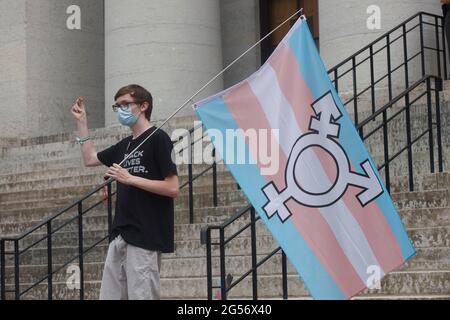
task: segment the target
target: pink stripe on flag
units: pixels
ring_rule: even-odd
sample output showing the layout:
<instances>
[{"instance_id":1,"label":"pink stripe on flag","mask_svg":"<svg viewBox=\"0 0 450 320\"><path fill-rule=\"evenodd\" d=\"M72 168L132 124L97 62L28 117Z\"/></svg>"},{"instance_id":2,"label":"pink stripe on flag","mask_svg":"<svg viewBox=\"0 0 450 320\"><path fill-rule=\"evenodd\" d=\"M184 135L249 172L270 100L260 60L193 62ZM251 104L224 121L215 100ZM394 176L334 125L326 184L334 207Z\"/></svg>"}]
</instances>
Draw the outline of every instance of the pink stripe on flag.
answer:
<instances>
[{"instance_id":1,"label":"pink stripe on flag","mask_svg":"<svg viewBox=\"0 0 450 320\"><path fill-rule=\"evenodd\" d=\"M352 192L347 191L342 200L350 211L361 227L367 240L383 270L389 271L401 264L403 262L403 258L400 247L389 225L379 207L373 202L363 208L361 206L355 197L362 190L352 187ZM301 75L299 66L295 56L290 48L287 44L283 44L277 51L271 59L270 64L275 71L281 90L291 105L296 116L297 122L303 134L309 130L310 117L315 114L311 106L313 99L311 91ZM320 162L330 180L334 181L336 175L335 164L333 159L324 153L318 153L315 151ZM386 247L393 248L386 251Z\"/></svg>"},{"instance_id":2,"label":"pink stripe on flag","mask_svg":"<svg viewBox=\"0 0 450 320\"><path fill-rule=\"evenodd\" d=\"M284 95L294 110L299 127L303 133L308 131L311 116L315 116L315 113L311 106L314 101L312 94L307 84L299 72L299 67L296 58L287 44L283 43L278 49L271 58L270 63L271 66L276 73L279 85Z\"/></svg>"},{"instance_id":3,"label":"pink stripe on flag","mask_svg":"<svg viewBox=\"0 0 450 320\"><path fill-rule=\"evenodd\" d=\"M380 209L375 202L371 202L364 207L362 207L356 197L361 191L361 189L351 186L350 186L343 198L348 208L352 211L355 218L361 226L364 231L377 259L381 265L382 269L387 273L393 270L404 262L402 252L393 232Z\"/></svg>"},{"instance_id":4,"label":"pink stripe on flag","mask_svg":"<svg viewBox=\"0 0 450 320\"><path fill-rule=\"evenodd\" d=\"M292 216L293 222L306 241L314 251L319 260L327 266L326 269L346 296L350 297L363 290L366 286L343 251L329 225L320 213L318 209L304 206L291 199L286 203L291 212L296 212Z\"/></svg>"},{"instance_id":5,"label":"pink stripe on flag","mask_svg":"<svg viewBox=\"0 0 450 320\"><path fill-rule=\"evenodd\" d=\"M324 267L336 282L339 288L348 296L352 295L361 290L365 285L348 259L339 244L336 238L328 224L321 215L319 210L314 208L307 208L300 205L295 202L289 201L291 206L295 212L294 218L292 221ZM260 105L249 84L245 82L229 90L223 98L238 126L244 130L251 128L271 128ZM272 178L279 189L285 188L285 180L284 173L287 162L287 157L278 143L277 144L280 155L280 169L275 176L270 179L266 178L269 182ZM236 100L234 97L240 97Z\"/></svg>"},{"instance_id":6,"label":"pink stripe on flag","mask_svg":"<svg viewBox=\"0 0 450 320\"><path fill-rule=\"evenodd\" d=\"M228 107L231 114L240 128L245 131L249 129L267 129L269 134L271 129L270 125L258 102L256 97L247 82L243 82L229 91L223 96L224 100ZM287 158L280 148L278 143L276 143L279 159L278 172L281 168L284 172L285 165L287 162ZM285 181L284 176L277 175L265 176L269 181L272 180L281 188L285 188ZM259 168L262 168L263 166L258 155L258 146L254 145L249 145L250 152L253 158L257 163ZM272 155L272 151L270 148L266 154ZM271 142L267 145L271 148Z\"/></svg>"}]
</instances>

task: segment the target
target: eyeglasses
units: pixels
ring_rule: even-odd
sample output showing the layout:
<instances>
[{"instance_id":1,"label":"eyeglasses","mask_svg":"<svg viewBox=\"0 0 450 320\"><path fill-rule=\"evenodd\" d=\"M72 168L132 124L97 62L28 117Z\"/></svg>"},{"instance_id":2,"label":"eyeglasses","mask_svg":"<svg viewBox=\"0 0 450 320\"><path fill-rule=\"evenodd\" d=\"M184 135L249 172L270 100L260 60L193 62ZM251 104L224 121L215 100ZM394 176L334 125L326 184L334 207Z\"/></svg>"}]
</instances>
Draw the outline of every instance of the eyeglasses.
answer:
<instances>
[{"instance_id":1,"label":"eyeglasses","mask_svg":"<svg viewBox=\"0 0 450 320\"><path fill-rule=\"evenodd\" d=\"M136 102L128 102L130 103L121 104L115 103L117 104L112 105L112 108L114 112L117 112L119 108L123 111L126 111L130 109L133 104L139 104Z\"/></svg>"}]
</instances>

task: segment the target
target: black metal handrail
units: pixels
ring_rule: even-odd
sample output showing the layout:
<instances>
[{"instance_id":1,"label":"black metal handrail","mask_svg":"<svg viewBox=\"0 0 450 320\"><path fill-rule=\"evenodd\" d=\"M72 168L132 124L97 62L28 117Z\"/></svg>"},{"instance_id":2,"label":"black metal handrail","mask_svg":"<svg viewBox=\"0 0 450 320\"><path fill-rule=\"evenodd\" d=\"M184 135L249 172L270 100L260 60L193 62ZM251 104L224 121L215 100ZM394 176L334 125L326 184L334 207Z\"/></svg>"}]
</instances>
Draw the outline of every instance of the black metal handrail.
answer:
<instances>
[{"instance_id":1,"label":"black metal handrail","mask_svg":"<svg viewBox=\"0 0 450 320\"><path fill-rule=\"evenodd\" d=\"M412 157L413 151L411 147L428 133L430 165L430 172L434 173L435 169L433 126L436 128L438 172L443 172L443 166L441 132L440 107L439 93L442 89L442 81L439 77L428 75L423 77L362 122L356 127L363 141L369 138L378 130L382 130L383 138L384 162L378 166L378 170L384 170L387 190L390 191L390 179L389 164L406 150L408 155L408 174L409 190L413 192L414 188ZM255 209L250 205L241 210L228 220L220 225L206 227L202 232L202 238L205 239L207 266L207 289L208 299L213 299L213 289L220 289L221 299L226 299L229 291L251 274L252 278L252 285L253 299L258 299L257 269L281 250L281 246L274 250L259 261L257 261L256 240L256 223L261 217L255 217ZM403 113L406 115L406 122L410 124L410 108L417 102L426 95L427 119L427 128L416 137L412 139L410 125L406 125L407 137L406 146L393 155L389 155L388 132L388 123ZM235 281L231 283L226 283L226 245L250 227L252 268L244 273ZM216 245L219 249L219 269L220 285L213 286L213 276L212 249ZM282 263L281 270L283 294L283 300L288 298L286 255L282 252ZM225 236L226 229L241 219L246 219L250 214L250 221L227 238ZM363 135L363 128L370 125L382 116L382 124L373 129L370 133ZM392 115L387 114L398 103L402 101L403 98L407 103ZM413 101L408 100L414 90L426 88ZM213 242L212 232L219 231L218 242ZM434 119L432 107L433 101L433 93L435 106Z\"/></svg>"},{"instance_id":2,"label":"black metal handrail","mask_svg":"<svg viewBox=\"0 0 450 320\"><path fill-rule=\"evenodd\" d=\"M387 93L388 101L399 94L413 83L428 74L433 74L440 78L447 79L447 61L443 27L444 23L443 17L425 12L418 12L379 37L330 69L328 73L335 87L338 92L347 91L351 94L347 98L343 94L341 98L343 103L347 107L352 105L354 121L356 126L361 122L359 108L360 110L359 99L364 94L370 92L370 103L371 115L379 108L385 103L377 104L377 90L382 90L382 95ZM411 48L407 36L414 35L413 31L417 33L419 50L410 55ZM369 84L363 88L359 88L359 71L368 67L369 73L364 75L364 79L370 79ZM424 41L426 28L431 28L434 33L433 39L426 39L430 41L433 40L433 44L426 46ZM430 52L434 52L434 62L429 54L429 61L436 70L428 70L425 57ZM411 73L411 63L420 70L420 74L414 79ZM398 72L403 72L397 75L403 77L403 86L399 86L399 81L395 81L395 88L393 78ZM400 58L401 62L396 66L392 66L394 57ZM393 46L399 44L402 51L393 53ZM348 84L346 90L340 90L342 80ZM385 58L386 64L374 62L378 58ZM381 86L383 81L387 81L387 85ZM351 79L345 79L346 75ZM395 93L395 89L400 91Z\"/></svg>"},{"instance_id":3,"label":"black metal handrail","mask_svg":"<svg viewBox=\"0 0 450 320\"><path fill-rule=\"evenodd\" d=\"M34 288L46 281L48 286L48 299L53 300L53 276L73 262L78 260L80 269L80 299L84 300L84 255L85 255L103 242L110 239L113 213L112 202L116 192L112 192L112 185L114 181L108 181L95 188L90 192L30 229L15 237L7 237L0 239L0 300L6 300L6 293L14 293L15 299L19 299ZM108 230L107 235L87 248L84 248L84 242L83 217L89 212L103 203L105 199L100 200L84 210L82 204L89 200L105 187L107 188L107 208ZM212 150L213 163L198 174L194 175L192 158L193 146L204 138L203 134L198 140L191 139L194 132L203 127L200 125L190 129L186 134L180 135L174 143L182 143L184 139L188 139L188 144L187 148L189 153L188 170L188 181L180 185L180 189L189 188L189 195L188 199L189 207L189 221L192 225L194 221L193 191L194 187L193 182L207 172L212 170L213 190L213 205L215 208L218 204L217 193L217 164L215 160L215 149ZM27 252L34 247L45 240L47 241L47 274L33 283L22 291L20 287L20 256ZM70 258L56 269L54 269L53 262L53 248L52 241L54 235L65 227L74 222L78 223L78 254ZM9 291L6 287L6 270L7 256L13 256L14 262L14 289ZM45 235L35 240L21 250L19 241L23 240L42 228L46 228ZM54 227L55 221L71 210L77 208L78 214L55 228ZM13 251L7 251L6 243L11 243L13 247ZM186 148L182 148L179 153L186 151Z\"/></svg>"}]
</instances>

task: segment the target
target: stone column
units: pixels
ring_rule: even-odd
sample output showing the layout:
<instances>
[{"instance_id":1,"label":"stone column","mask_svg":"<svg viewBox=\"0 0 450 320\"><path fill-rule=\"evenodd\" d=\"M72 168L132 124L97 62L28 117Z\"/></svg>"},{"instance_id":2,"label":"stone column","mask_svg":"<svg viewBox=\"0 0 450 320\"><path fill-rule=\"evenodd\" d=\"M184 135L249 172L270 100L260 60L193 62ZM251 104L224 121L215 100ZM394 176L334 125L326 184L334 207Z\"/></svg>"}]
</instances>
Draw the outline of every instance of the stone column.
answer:
<instances>
[{"instance_id":1,"label":"stone column","mask_svg":"<svg viewBox=\"0 0 450 320\"><path fill-rule=\"evenodd\" d=\"M151 121L163 120L168 116L205 83L222 69L221 34L219 0L168 0L164 1L152 0L107 0L105 4L106 61L105 76L106 85L105 108L106 126L117 125L117 118L110 108L114 101L113 97L119 88L128 84L140 84L152 93L154 100L154 107ZM215 93L223 89L223 81L221 77L198 98ZM192 107L188 106L178 115L193 115Z\"/></svg>"},{"instance_id":2,"label":"stone column","mask_svg":"<svg viewBox=\"0 0 450 320\"><path fill-rule=\"evenodd\" d=\"M103 1L79 0L1 0L0 5L0 64L2 78L0 82L0 109L2 113L0 120L0 136L13 137L34 137L73 131L76 127L69 109L78 94L85 96L88 107L89 127L101 127L104 123L104 64ZM69 30L66 23L69 16L66 9L73 4L80 7L81 29Z\"/></svg>"},{"instance_id":3,"label":"stone column","mask_svg":"<svg viewBox=\"0 0 450 320\"><path fill-rule=\"evenodd\" d=\"M25 69L26 63L26 0L8 1L4 0L0 0L0 34L0 65L2 78L0 81L0 111L2 115L0 118L0 137L15 137L24 133L24 127L26 124L26 73Z\"/></svg>"},{"instance_id":4,"label":"stone column","mask_svg":"<svg viewBox=\"0 0 450 320\"><path fill-rule=\"evenodd\" d=\"M421 1L417 0L348 0L344 1L320 0L319 5L320 39L320 45L321 55L327 68L331 68L375 39L419 11L423 11L442 15L440 1L436 0ZM371 16L367 12L367 8L372 5L377 5L381 11L381 29L369 30L367 26L367 19ZM418 52L420 42L418 34L418 27L415 31L407 36L409 57ZM365 63L358 70L358 87L363 88L370 83L369 63ZM403 61L402 38L392 46L393 68ZM377 55L374 61L380 76L387 72L385 51ZM420 70L420 57L410 64L410 80L418 77ZM352 90L352 84L349 77L340 82L339 89L343 92ZM395 82L403 81L402 85L404 89L404 74L395 75ZM434 37L433 30L425 30L425 38ZM433 56L429 54L426 58L428 65ZM374 52L382 46L375 47ZM398 33L394 36L398 36L402 33Z\"/></svg>"},{"instance_id":5,"label":"stone column","mask_svg":"<svg viewBox=\"0 0 450 320\"><path fill-rule=\"evenodd\" d=\"M223 57L224 66L227 65L239 56L252 45L260 39L259 2L259 0L247 0L245 1L237 0L220 1L221 7L222 35ZM250 75L258 69L261 63L260 50L260 45L250 52L225 73L224 80L225 87L231 86L244 79Z\"/></svg>"}]
</instances>

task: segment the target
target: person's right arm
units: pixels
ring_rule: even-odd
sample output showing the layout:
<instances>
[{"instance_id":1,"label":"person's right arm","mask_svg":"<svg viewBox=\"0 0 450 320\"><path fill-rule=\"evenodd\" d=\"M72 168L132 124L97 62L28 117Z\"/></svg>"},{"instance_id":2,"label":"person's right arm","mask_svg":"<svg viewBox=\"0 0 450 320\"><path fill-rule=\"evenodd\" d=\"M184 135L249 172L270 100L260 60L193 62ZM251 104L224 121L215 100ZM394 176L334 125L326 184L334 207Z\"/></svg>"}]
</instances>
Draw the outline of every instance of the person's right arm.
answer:
<instances>
[{"instance_id":1,"label":"person's right arm","mask_svg":"<svg viewBox=\"0 0 450 320\"><path fill-rule=\"evenodd\" d=\"M75 119L77 124L78 132L80 138L86 138L89 134L88 130L86 113L84 103L84 99L81 97L77 98L77 99L72 107L71 111ZM96 151L92 140L88 140L80 146L84 164L87 167L91 167L98 166L102 165L97 156L97 152Z\"/></svg>"}]
</instances>

